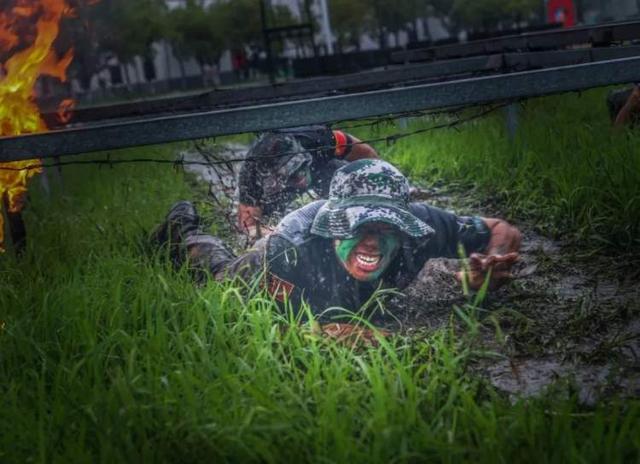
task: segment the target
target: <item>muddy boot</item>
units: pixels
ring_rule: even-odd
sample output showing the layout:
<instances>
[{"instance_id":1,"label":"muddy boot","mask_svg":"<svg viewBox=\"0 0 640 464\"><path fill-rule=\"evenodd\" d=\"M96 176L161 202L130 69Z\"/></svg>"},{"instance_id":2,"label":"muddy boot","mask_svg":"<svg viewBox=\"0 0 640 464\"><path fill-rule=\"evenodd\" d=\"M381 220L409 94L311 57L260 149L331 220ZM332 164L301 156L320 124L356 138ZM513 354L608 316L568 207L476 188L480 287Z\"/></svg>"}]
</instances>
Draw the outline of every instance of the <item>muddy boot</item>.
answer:
<instances>
[{"instance_id":1,"label":"muddy boot","mask_svg":"<svg viewBox=\"0 0 640 464\"><path fill-rule=\"evenodd\" d=\"M182 201L177 203L172 207L163 223L159 225L153 233L151 239L157 246L168 248L169 255L176 268L186 263L193 274L196 281L202 284L210 276L215 276L223 271L226 265L237 257L221 239L207 234L202 231L201 222L195 208L190 202Z\"/></svg>"},{"instance_id":2,"label":"muddy boot","mask_svg":"<svg viewBox=\"0 0 640 464\"><path fill-rule=\"evenodd\" d=\"M201 221L193 204L187 201L181 201L174 204L171 208L165 219L150 235L150 241L154 247L162 248L166 247L173 263L178 266L185 262L186 254L186 246L185 241L187 237L200 233L200 227Z\"/></svg>"}]
</instances>

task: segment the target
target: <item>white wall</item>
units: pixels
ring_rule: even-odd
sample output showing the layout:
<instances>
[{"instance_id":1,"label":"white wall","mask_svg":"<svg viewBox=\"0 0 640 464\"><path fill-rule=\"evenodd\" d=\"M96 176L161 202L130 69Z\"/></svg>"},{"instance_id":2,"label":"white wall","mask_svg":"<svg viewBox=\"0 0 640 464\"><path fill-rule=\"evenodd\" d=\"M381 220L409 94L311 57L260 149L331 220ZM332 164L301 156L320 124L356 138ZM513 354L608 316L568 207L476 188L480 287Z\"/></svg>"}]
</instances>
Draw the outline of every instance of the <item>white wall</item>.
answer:
<instances>
[{"instance_id":1,"label":"white wall","mask_svg":"<svg viewBox=\"0 0 640 464\"><path fill-rule=\"evenodd\" d=\"M638 3L634 0L618 0L609 2L611 15L616 19L625 19L631 16L638 14Z\"/></svg>"},{"instance_id":2,"label":"white wall","mask_svg":"<svg viewBox=\"0 0 640 464\"><path fill-rule=\"evenodd\" d=\"M592 24L601 21L605 18L616 20L624 20L640 15L637 0L611 0L607 1L597 0L582 0L582 15L585 24Z\"/></svg>"}]
</instances>

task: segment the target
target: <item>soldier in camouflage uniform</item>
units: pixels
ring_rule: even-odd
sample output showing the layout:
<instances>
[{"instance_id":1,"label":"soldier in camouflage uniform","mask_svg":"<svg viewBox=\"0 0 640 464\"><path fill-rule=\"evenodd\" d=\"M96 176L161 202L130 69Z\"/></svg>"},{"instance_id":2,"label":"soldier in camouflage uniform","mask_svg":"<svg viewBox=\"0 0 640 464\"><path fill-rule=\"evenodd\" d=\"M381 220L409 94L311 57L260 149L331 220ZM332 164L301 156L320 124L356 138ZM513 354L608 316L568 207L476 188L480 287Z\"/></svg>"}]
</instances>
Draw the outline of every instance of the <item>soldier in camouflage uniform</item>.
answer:
<instances>
[{"instance_id":1,"label":"soldier in camouflage uniform","mask_svg":"<svg viewBox=\"0 0 640 464\"><path fill-rule=\"evenodd\" d=\"M261 133L246 156L252 159L242 165L239 175L239 193L238 224L241 230L251 236L260 235L260 222L263 217L268 217L275 213L282 214L287 206L297 197L309 190L313 190L323 198L327 196L331 179L336 170L349 162L366 158L377 158L377 152L369 145L361 142L353 136L337 130L332 130L327 126L308 126Z\"/></svg>"},{"instance_id":2,"label":"soldier in camouflage uniform","mask_svg":"<svg viewBox=\"0 0 640 464\"><path fill-rule=\"evenodd\" d=\"M458 216L423 203L409 203L409 182L395 167L381 160L359 160L337 170L331 183L329 199L316 201L287 215L279 224L274 232L251 250L236 258L219 239L200 233L197 213L189 203L181 202L171 210L159 236L165 240L173 234L172 245L176 254L183 254L178 263L188 259L192 267L208 270L217 280L239 275L246 280L259 278L261 283L280 304L290 302L295 310L305 301L314 313L323 319L332 318L327 308L344 308L357 312L378 288L404 288L413 280L429 259L440 257L457 258L459 245L470 255L468 279L471 288L479 288L491 268L490 286L495 287L510 279L509 267L517 260L520 243L520 232L504 221L497 219Z\"/></svg>"}]
</instances>

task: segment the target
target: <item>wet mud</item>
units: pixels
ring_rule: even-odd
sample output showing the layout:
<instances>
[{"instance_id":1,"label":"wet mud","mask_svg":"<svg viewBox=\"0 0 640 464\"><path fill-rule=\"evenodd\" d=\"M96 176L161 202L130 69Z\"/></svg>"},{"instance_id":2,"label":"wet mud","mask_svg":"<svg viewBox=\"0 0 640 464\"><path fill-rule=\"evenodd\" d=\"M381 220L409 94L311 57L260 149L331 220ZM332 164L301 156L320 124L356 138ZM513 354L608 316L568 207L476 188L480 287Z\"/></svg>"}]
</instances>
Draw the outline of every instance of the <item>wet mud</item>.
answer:
<instances>
[{"instance_id":1,"label":"wet mud","mask_svg":"<svg viewBox=\"0 0 640 464\"><path fill-rule=\"evenodd\" d=\"M479 355L470 368L488 380L496 389L513 398L536 395L551 389L576 396L584 403L591 404L602 398L617 395L624 397L640 397L640 285L640 251L614 255L581 250L575 243L556 241L538 234L536 225L509 219L525 234L520 259L513 270L514 278L511 283L479 300L475 294L464 295L453 275L460 266L460 260L440 259L429 261L414 282L398 297L393 298L386 327L400 333L418 336L446 326L453 320L461 336L472 336ZM461 213L502 218L499 203L455 186L441 186L414 188L413 198ZM234 168L223 170L197 166L187 168L202 182L206 182L212 195L228 199L215 201L227 211L227 218L234 217L237 162ZM218 156L235 157L246 152L246 147L234 146L232 150ZM229 227L239 249L246 239ZM184 153L184 159L203 160L199 153Z\"/></svg>"},{"instance_id":2,"label":"wet mud","mask_svg":"<svg viewBox=\"0 0 640 464\"><path fill-rule=\"evenodd\" d=\"M468 334L470 327L459 314L472 315L477 324L470 332L477 331L476 341L478 352L486 352L471 367L498 389L513 398L536 395L550 389L559 389L566 394L573 394L586 404L592 404L602 398L617 395L624 397L640 397L640 287L638 283L640 264L640 252L614 255L603 253L590 254L571 243L564 243L544 237L535 232L535 225L510 220L523 231L524 237L520 260L513 269L514 281L477 302L474 294L465 296L452 278L446 279L461 265L455 260L431 260L401 298L396 300L395 315L402 324L400 329L410 333L425 327L433 329L445 326L453 318L458 326ZM456 204L464 204L463 209L472 203L461 191L454 198L432 189L427 200L442 207L455 209ZM502 216L493 204L485 210L473 200L475 210L462 212L490 216Z\"/></svg>"}]
</instances>

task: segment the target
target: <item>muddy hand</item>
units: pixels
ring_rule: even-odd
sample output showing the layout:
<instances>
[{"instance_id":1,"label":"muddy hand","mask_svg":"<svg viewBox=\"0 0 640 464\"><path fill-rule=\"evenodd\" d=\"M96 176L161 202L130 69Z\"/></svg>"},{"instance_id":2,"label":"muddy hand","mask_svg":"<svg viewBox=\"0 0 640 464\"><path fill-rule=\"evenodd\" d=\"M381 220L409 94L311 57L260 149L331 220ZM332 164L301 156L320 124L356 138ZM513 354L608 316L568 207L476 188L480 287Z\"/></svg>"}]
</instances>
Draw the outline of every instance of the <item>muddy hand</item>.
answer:
<instances>
[{"instance_id":1,"label":"muddy hand","mask_svg":"<svg viewBox=\"0 0 640 464\"><path fill-rule=\"evenodd\" d=\"M490 276L489 289L495 289L500 287L513 278L510 270L512 265L518 260L519 256L518 252L514 252L503 255L487 255L475 253L470 256L466 276L469 286L473 289L480 289L490 272ZM457 276L460 281L464 277L465 271L460 271Z\"/></svg>"}]
</instances>

